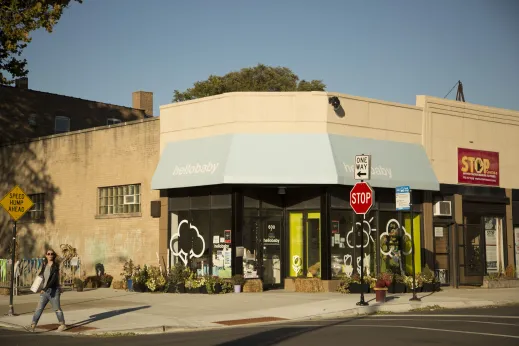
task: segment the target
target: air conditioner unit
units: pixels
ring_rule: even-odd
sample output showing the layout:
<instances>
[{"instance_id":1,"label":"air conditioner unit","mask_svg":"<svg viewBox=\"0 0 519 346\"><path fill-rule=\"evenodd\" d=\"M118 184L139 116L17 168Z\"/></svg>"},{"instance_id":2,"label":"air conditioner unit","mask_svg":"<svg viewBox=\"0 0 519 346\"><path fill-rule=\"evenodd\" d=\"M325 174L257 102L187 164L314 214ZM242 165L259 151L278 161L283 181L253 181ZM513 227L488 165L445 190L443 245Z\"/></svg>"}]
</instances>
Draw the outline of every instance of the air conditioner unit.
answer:
<instances>
[{"instance_id":1,"label":"air conditioner unit","mask_svg":"<svg viewBox=\"0 0 519 346\"><path fill-rule=\"evenodd\" d=\"M434 213L433 211L434 216L452 216L452 205L451 201L439 201L434 204Z\"/></svg>"},{"instance_id":2,"label":"air conditioner unit","mask_svg":"<svg viewBox=\"0 0 519 346\"><path fill-rule=\"evenodd\" d=\"M126 205L130 205L137 204L136 200L136 196L134 195L125 195L124 198L124 204Z\"/></svg>"}]
</instances>

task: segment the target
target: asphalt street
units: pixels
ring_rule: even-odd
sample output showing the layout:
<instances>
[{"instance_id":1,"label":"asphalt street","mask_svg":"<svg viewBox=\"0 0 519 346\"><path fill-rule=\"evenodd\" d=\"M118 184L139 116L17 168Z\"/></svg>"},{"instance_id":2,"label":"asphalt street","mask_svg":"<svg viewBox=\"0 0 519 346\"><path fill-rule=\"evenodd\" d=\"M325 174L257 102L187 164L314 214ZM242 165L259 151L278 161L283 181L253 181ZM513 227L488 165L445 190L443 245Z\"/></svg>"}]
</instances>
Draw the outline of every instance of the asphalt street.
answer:
<instances>
[{"instance_id":1,"label":"asphalt street","mask_svg":"<svg viewBox=\"0 0 519 346\"><path fill-rule=\"evenodd\" d=\"M72 336L63 333L59 335L51 333L30 333L0 329L0 345L35 345L43 346L76 345L112 345L116 342L127 345L166 345L177 344L185 346L206 345L232 346L237 345L257 346L280 345L318 345L324 342L336 344L343 343L362 345L372 345L381 344L388 346L440 344L438 345L486 345L493 343L503 346L508 345L519 345L519 305L476 309L445 310L412 312L401 314L385 314L330 320L324 320L242 327L228 327L216 330L179 333L114 337Z\"/></svg>"}]
</instances>

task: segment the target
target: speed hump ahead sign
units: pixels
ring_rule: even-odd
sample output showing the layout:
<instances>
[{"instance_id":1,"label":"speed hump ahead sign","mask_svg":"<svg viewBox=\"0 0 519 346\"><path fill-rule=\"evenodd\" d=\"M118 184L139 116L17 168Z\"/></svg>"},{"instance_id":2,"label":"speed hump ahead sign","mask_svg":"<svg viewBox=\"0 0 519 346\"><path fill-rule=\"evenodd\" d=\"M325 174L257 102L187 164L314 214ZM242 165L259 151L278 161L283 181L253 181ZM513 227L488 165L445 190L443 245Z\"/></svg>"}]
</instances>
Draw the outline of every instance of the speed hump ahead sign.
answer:
<instances>
[{"instance_id":1,"label":"speed hump ahead sign","mask_svg":"<svg viewBox=\"0 0 519 346\"><path fill-rule=\"evenodd\" d=\"M6 210L14 221L18 221L34 204L30 198L27 195L19 186L15 186L11 191L6 194L4 198L0 201L0 205Z\"/></svg>"}]
</instances>

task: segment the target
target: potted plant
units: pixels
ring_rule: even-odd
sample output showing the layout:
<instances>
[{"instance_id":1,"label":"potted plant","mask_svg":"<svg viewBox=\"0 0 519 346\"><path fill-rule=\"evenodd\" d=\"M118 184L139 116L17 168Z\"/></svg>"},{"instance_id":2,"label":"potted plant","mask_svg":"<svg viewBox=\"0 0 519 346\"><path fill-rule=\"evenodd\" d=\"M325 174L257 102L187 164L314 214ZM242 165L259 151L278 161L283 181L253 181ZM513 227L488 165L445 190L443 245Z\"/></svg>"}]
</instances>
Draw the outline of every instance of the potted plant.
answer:
<instances>
[{"instance_id":1,"label":"potted plant","mask_svg":"<svg viewBox=\"0 0 519 346\"><path fill-rule=\"evenodd\" d=\"M124 279L126 282L126 286L128 291L133 291L133 283L132 278L134 270L134 266L133 261L130 259L124 263L122 273L120 274Z\"/></svg>"},{"instance_id":2,"label":"potted plant","mask_svg":"<svg viewBox=\"0 0 519 346\"><path fill-rule=\"evenodd\" d=\"M376 281L374 289L376 296L376 302L384 303L386 300L386 295L388 290L388 286L389 286L387 281L381 278L380 278L376 280Z\"/></svg>"},{"instance_id":3,"label":"potted plant","mask_svg":"<svg viewBox=\"0 0 519 346\"><path fill-rule=\"evenodd\" d=\"M150 266L148 269L148 275L145 284L148 289L150 292L154 292L158 290L163 290L163 288L166 283L166 281L159 268L155 266Z\"/></svg>"},{"instance_id":4,"label":"potted plant","mask_svg":"<svg viewBox=\"0 0 519 346\"><path fill-rule=\"evenodd\" d=\"M74 278L73 282L74 286L75 287L77 292L82 292L84 288L84 282L79 278Z\"/></svg>"},{"instance_id":5,"label":"potted plant","mask_svg":"<svg viewBox=\"0 0 519 346\"><path fill-rule=\"evenodd\" d=\"M404 281L404 276L403 276L399 274L394 274L392 283L388 288L388 292L391 293L406 293L407 289L407 287Z\"/></svg>"},{"instance_id":6,"label":"potted plant","mask_svg":"<svg viewBox=\"0 0 519 346\"><path fill-rule=\"evenodd\" d=\"M413 292L413 277L411 274L410 276L406 276L404 277L404 281L408 289L408 292ZM415 291L417 292L421 292L422 288L422 280L420 275L416 275L415 279L416 285L416 287Z\"/></svg>"},{"instance_id":7,"label":"potted plant","mask_svg":"<svg viewBox=\"0 0 519 346\"><path fill-rule=\"evenodd\" d=\"M240 293L242 288L245 283L245 279L244 279L243 275L237 274L233 276L232 279L234 286L234 292L236 293Z\"/></svg>"},{"instance_id":8,"label":"potted plant","mask_svg":"<svg viewBox=\"0 0 519 346\"><path fill-rule=\"evenodd\" d=\"M195 272L191 272L190 276L189 276L185 282L185 287L186 293L207 293L206 289L205 288L205 278L198 278Z\"/></svg>"},{"instance_id":9,"label":"potted plant","mask_svg":"<svg viewBox=\"0 0 519 346\"><path fill-rule=\"evenodd\" d=\"M222 286L219 278L215 276L206 276L205 279L205 284L206 292L209 294L217 294L221 292L222 290Z\"/></svg>"},{"instance_id":10,"label":"potted plant","mask_svg":"<svg viewBox=\"0 0 519 346\"><path fill-rule=\"evenodd\" d=\"M148 273L146 264L142 269L139 265L134 268L134 270L132 278L133 291L138 292L146 292L147 288L145 284L148 278Z\"/></svg>"},{"instance_id":11,"label":"potted plant","mask_svg":"<svg viewBox=\"0 0 519 346\"><path fill-rule=\"evenodd\" d=\"M101 287L105 288L109 288L113 280L113 276L112 276L108 274L102 274L100 278L101 283Z\"/></svg>"},{"instance_id":12,"label":"potted plant","mask_svg":"<svg viewBox=\"0 0 519 346\"><path fill-rule=\"evenodd\" d=\"M427 264L426 264L424 268L420 274L421 282L423 283L422 290L424 292L432 292L436 291L435 282L435 277L433 273L430 269Z\"/></svg>"},{"instance_id":13,"label":"potted plant","mask_svg":"<svg viewBox=\"0 0 519 346\"><path fill-rule=\"evenodd\" d=\"M185 267L182 263L177 263L170 271L167 278L167 284L166 282L165 292L172 293L185 293L185 281L190 277L191 271L189 267Z\"/></svg>"},{"instance_id":14,"label":"potted plant","mask_svg":"<svg viewBox=\"0 0 519 346\"><path fill-rule=\"evenodd\" d=\"M369 284L365 283L361 283L360 274L356 273L351 276L348 289L350 293L354 293L358 294L363 293L368 293L369 291Z\"/></svg>"},{"instance_id":15,"label":"potted plant","mask_svg":"<svg viewBox=\"0 0 519 346\"><path fill-rule=\"evenodd\" d=\"M351 279L349 276L343 275L338 285L336 290L337 292L347 294L345 293L350 293L349 288L350 282L351 284Z\"/></svg>"}]
</instances>

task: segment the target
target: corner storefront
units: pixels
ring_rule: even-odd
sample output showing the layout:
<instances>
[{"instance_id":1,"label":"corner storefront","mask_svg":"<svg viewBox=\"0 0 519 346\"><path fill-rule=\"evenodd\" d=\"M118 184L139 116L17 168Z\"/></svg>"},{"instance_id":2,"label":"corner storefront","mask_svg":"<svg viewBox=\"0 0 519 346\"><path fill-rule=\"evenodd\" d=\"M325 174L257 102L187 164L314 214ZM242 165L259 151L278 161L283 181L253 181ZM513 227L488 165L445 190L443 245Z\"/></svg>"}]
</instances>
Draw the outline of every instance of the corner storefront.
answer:
<instances>
[{"instance_id":1,"label":"corner storefront","mask_svg":"<svg viewBox=\"0 0 519 346\"><path fill-rule=\"evenodd\" d=\"M440 184L440 191L433 194L434 204L433 208L434 224L434 265L442 283L457 286L471 285L478 286L482 285L485 276L503 272L509 263L513 265L512 254L507 250L513 236L511 228L513 224L506 222L511 217L509 211L512 206L511 197L505 188L500 188L499 153L488 151L463 148L458 148L457 153L458 159L457 174L458 184Z\"/></svg>"},{"instance_id":2,"label":"corner storefront","mask_svg":"<svg viewBox=\"0 0 519 346\"><path fill-rule=\"evenodd\" d=\"M243 274L247 278L261 278L266 286L283 286L286 278L302 276L331 280L360 271L360 247L364 248L364 263L366 272L373 274L397 268L411 273L413 257L418 272L428 257L424 244L425 234L431 233L432 215L423 211L433 192L441 190L422 145L329 134L241 133L214 136L166 143L152 181L152 188L159 190L168 203L167 211L169 265L181 263L195 269L199 275L213 275L221 277ZM353 161L357 154L372 154L372 176L370 182L375 191L375 206L363 219L356 217L349 205L349 191L355 183ZM408 212L397 212L395 206L395 187L408 184L413 190L414 220ZM389 242L395 231L402 233L401 253L402 261L398 260L399 251ZM411 223L413 221L415 248L423 250L411 254ZM361 229L364 241L361 245Z\"/></svg>"}]
</instances>

